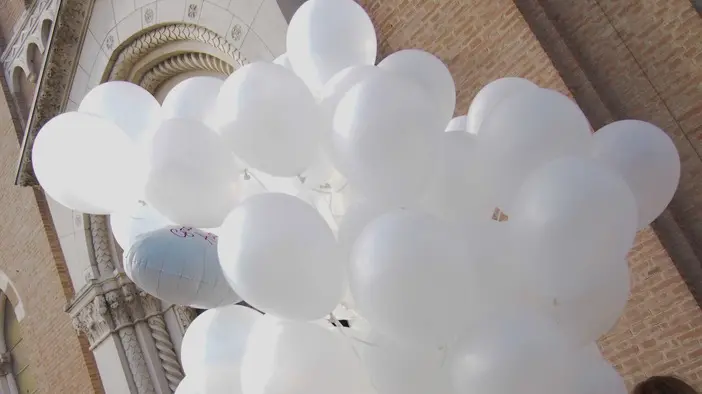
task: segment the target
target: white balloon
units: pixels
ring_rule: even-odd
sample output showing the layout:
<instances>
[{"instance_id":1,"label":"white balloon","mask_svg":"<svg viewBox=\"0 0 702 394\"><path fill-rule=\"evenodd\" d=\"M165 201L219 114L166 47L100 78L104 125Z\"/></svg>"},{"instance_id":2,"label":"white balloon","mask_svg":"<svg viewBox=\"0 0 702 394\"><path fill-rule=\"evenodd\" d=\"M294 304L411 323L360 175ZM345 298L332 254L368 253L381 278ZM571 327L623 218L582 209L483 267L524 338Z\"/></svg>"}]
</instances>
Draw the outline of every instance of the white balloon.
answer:
<instances>
[{"instance_id":1,"label":"white balloon","mask_svg":"<svg viewBox=\"0 0 702 394\"><path fill-rule=\"evenodd\" d=\"M242 394L240 377L238 373L231 373L231 371L213 369L215 370L202 370L195 374L185 376L178 386L174 394Z\"/></svg>"},{"instance_id":2,"label":"white balloon","mask_svg":"<svg viewBox=\"0 0 702 394\"><path fill-rule=\"evenodd\" d=\"M382 394L452 394L449 370L443 366L446 357L445 352L435 348L426 348L402 345L375 332L371 332L357 346L360 350L360 354L375 388Z\"/></svg>"},{"instance_id":3,"label":"white balloon","mask_svg":"<svg viewBox=\"0 0 702 394\"><path fill-rule=\"evenodd\" d=\"M371 76L382 73L382 70L373 65L358 65L345 68L334 75L324 86L321 97L320 105L326 107L326 111L332 115L342 97L353 87Z\"/></svg>"},{"instance_id":4,"label":"white balloon","mask_svg":"<svg viewBox=\"0 0 702 394\"><path fill-rule=\"evenodd\" d=\"M187 79L179 83L169 91L162 104L163 119L169 119L180 118L194 120L208 124L212 121L214 109L219 91L224 81L219 78L207 76L195 76Z\"/></svg>"},{"instance_id":5,"label":"white balloon","mask_svg":"<svg viewBox=\"0 0 702 394\"><path fill-rule=\"evenodd\" d=\"M359 237L367 226L376 219L386 213L393 210L397 207L371 200L364 200L351 205L345 213L339 226L338 237L339 245L345 259L350 258L353 247Z\"/></svg>"},{"instance_id":6,"label":"white balloon","mask_svg":"<svg viewBox=\"0 0 702 394\"><path fill-rule=\"evenodd\" d=\"M181 381L176 389L175 394L205 394L195 388L195 383L194 379L187 376L185 376Z\"/></svg>"},{"instance_id":7,"label":"white balloon","mask_svg":"<svg viewBox=\"0 0 702 394\"><path fill-rule=\"evenodd\" d=\"M468 132L472 134L476 134L468 130L467 116L463 115L463 116L454 117L448 124L445 131L448 132L458 131L463 132Z\"/></svg>"},{"instance_id":8,"label":"white balloon","mask_svg":"<svg viewBox=\"0 0 702 394\"><path fill-rule=\"evenodd\" d=\"M270 175L263 172L251 169L247 169L246 173L241 177L242 181L242 201L247 198L258 194L271 192L289 194L287 195L295 196L299 194L303 185L297 177L279 177Z\"/></svg>"},{"instance_id":9,"label":"white balloon","mask_svg":"<svg viewBox=\"0 0 702 394\"><path fill-rule=\"evenodd\" d=\"M428 191L423 200L428 210L449 223L464 226L469 224L478 219L488 220L493 214L480 196L481 191L476 181L480 168L475 164L477 143L474 136L464 131L450 131L441 135L441 147L439 165L428 186Z\"/></svg>"},{"instance_id":10,"label":"white balloon","mask_svg":"<svg viewBox=\"0 0 702 394\"><path fill-rule=\"evenodd\" d=\"M627 262L623 260L606 262L598 267L591 267L578 273L573 267L562 268L556 273L549 275L549 282L536 284L530 278L520 283L512 283L512 290L516 289L522 293L512 292L512 296L519 294L519 303L553 318L563 332L570 336L573 340L581 344L599 338L613 328L624 311L630 294L630 275ZM517 288L524 285L532 286L526 290Z\"/></svg>"},{"instance_id":11,"label":"white balloon","mask_svg":"<svg viewBox=\"0 0 702 394\"><path fill-rule=\"evenodd\" d=\"M301 187L307 189L328 189L329 187L328 181L333 177L335 170L331 161L324 150L320 148L316 153L316 157L312 164L300 175Z\"/></svg>"},{"instance_id":12,"label":"white balloon","mask_svg":"<svg viewBox=\"0 0 702 394\"><path fill-rule=\"evenodd\" d=\"M323 89L319 95L319 102L324 129L321 142L323 150L328 159L332 160L326 152L333 152L331 145L331 141L333 129L333 121L335 113L339 103L349 90L363 81L374 75L383 73L379 68L373 65L359 65L345 68L337 73L325 84ZM340 164L341 163L331 163L332 166Z\"/></svg>"},{"instance_id":13,"label":"white balloon","mask_svg":"<svg viewBox=\"0 0 702 394\"><path fill-rule=\"evenodd\" d=\"M477 137L476 164L480 169L476 191L482 191L484 200L489 204L489 214L496 206L510 215L514 196L526 177L541 166L552 160L567 156L590 156L592 144L591 130L587 119L578 106L567 97L555 91L543 89L529 89L503 100L490 113L483 123Z\"/></svg>"},{"instance_id":14,"label":"white balloon","mask_svg":"<svg viewBox=\"0 0 702 394\"><path fill-rule=\"evenodd\" d=\"M273 63L282 66L291 71L294 71L286 53L284 53L273 60Z\"/></svg>"},{"instance_id":15,"label":"white balloon","mask_svg":"<svg viewBox=\"0 0 702 394\"><path fill-rule=\"evenodd\" d=\"M638 229L644 228L660 215L671 201L679 183L680 175L680 158L674 143L664 131L649 123L636 120L624 120L607 125L595 133L593 154L595 158L604 162L623 177L633 192L638 204L639 220Z\"/></svg>"},{"instance_id":16,"label":"white balloon","mask_svg":"<svg viewBox=\"0 0 702 394\"><path fill-rule=\"evenodd\" d=\"M76 112L69 112L54 117L41 128L32 146L32 165L37 179L44 190L50 197L70 209L91 214L107 214L123 209L136 199L137 193L132 184L137 168L136 162L129 159L135 155L134 146L127 136L113 123L93 115Z\"/></svg>"},{"instance_id":17,"label":"white balloon","mask_svg":"<svg viewBox=\"0 0 702 394\"><path fill-rule=\"evenodd\" d=\"M311 321L318 319L331 312L343 297L344 268L333 233L324 220L314 208L295 197L278 193L265 193L250 197L233 210L222 226L219 254L223 269L229 281L241 296L251 305L267 313L290 319Z\"/></svg>"},{"instance_id":18,"label":"white balloon","mask_svg":"<svg viewBox=\"0 0 702 394\"><path fill-rule=\"evenodd\" d=\"M124 251L128 250L138 237L148 233L174 224L145 203L139 201L134 208L124 212L117 212L110 215L110 224L112 232L116 241Z\"/></svg>"},{"instance_id":19,"label":"white balloon","mask_svg":"<svg viewBox=\"0 0 702 394\"><path fill-rule=\"evenodd\" d=\"M455 313L459 310L469 311L476 300L472 297L474 262L464 248L463 242L452 233L449 227L431 216L397 209L378 218L367 227L356 242L352 253L349 280L351 292L361 315L381 333L407 343L416 342L436 346L446 345L464 331L474 317L471 313Z\"/></svg>"},{"instance_id":20,"label":"white balloon","mask_svg":"<svg viewBox=\"0 0 702 394\"><path fill-rule=\"evenodd\" d=\"M570 392L574 377L576 348L558 330L549 320L541 318L531 313L521 313L505 316L490 316L454 349L454 355L451 365L455 394L470 394L474 393L489 394L520 393L525 394L557 394Z\"/></svg>"},{"instance_id":21,"label":"white balloon","mask_svg":"<svg viewBox=\"0 0 702 394\"><path fill-rule=\"evenodd\" d=\"M290 71L281 66L265 62L256 62L243 67L227 78L222 87L217 102L217 122L220 126L219 131L226 143L233 152L252 167L276 176L294 176L299 174L312 164L322 134L322 122L320 112L314 98L305 84Z\"/></svg>"},{"instance_id":22,"label":"white balloon","mask_svg":"<svg viewBox=\"0 0 702 394\"><path fill-rule=\"evenodd\" d=\"M249 336L255 324L262 315L254 309L238 305L230 305L208 310L197 317L189 326L183 338L181 349L181 359L184 372L188 375L194 375L209 370L225 371L238 377Z\"/></svg>"},{"instance_id":23,"label":"white balloon","mask_svg":"<svg viewBox=\"0 0 702 394\"><path fill-rule=\"evenodd\" d=\"M616 370L607 361L603 359L595 344L593 344L580 351L575 378L574 390L570 391L576 394L600 394L604 393L611 394L628 394L625 382Z\"/></svg>"},{"instance_id":24,"label":"white balloon","mask_svg":"<svg viewBox=\"0 0 702 394\"><path fill-rule=\"evenodd\" d=\"M202 228L218 227L239 200L239 171L235 158L222 142L221 137L202 123L186 119L172 119L164 122L152 139L148 150L150 154L150 168L146 185L146 199L149 204L165 217L175 223L187 226Z\"/></svg>"},{"instance_id":25,"label":"white balloon","mask_svg":"<svg viewBox=\"0 0 702 394\"><path fill-rule=\"evenodd\" d=\"M384 59L378 64L379 68L392 72L407 78L420 85L426 92L430 99L431 103L437 107L444 124L452 119L456 104L456 87L450 72L442 60L430 53L417 49L408 49L395 52Z\"/></svg>"},{"instance_id":26,"label":"white balloon","mask_svg":"<svg viewBox=\"0 0 702 394\"><path fill-rule=\"evenodd\" d=\"M340 101L334 117L330 156L339 170L348 178L350 185L368 197L386 202L405 203L419 198L436 164L440 139L445 123L437 119L437 112L417 85L400 77L395 76L387 71L371 76L353 87Z\"/></svg>"},{"instance_id":27,"label":"white balloon","mask_svg":"<svg viewBox=\"0 0 702 394\"><path fill-rule=\"evenodd\" d=\"M124 81L111 81L99 85L88 92L81 102L78 111L98 116L115 123L133 141L137 142L146 138L157 129L162 119L161 107L156 99L147 91L138 85Z\"/></svg>"},{"instance_id":28,"label":"white balloon","mask_svg":"<svg viewBox=\"0 0 702 394\"><path fill-rule=\"evenodd\" d=\"M377 40L373 25L369 17L360 5L351 0L311 0L304 3L295 13L289 24L286 41L288 58L295 71L311 89L319 91L332 76L345 68L356 65L375 65L377 50Z\"/></svg>"},{"instance_id":29,"label":"white balloon","mask_svg":"<svg viewBox=\"0 0 702 394\"><path fill-rule=\"evenodd\" d=\"M517 196L514 210L507 223L508 239L507 255L501 261L510 267L510 271L532 290L566 331L582 344L594 341L611 328L624 308L628 295L628 273L625 258L634 240L637 222L636 203L630 190L621 178L603 165L592 159L571 157L555 160L544 166L527 179Z\"/></svg>"},{"instance_id":30,"label":"white balloon","mask_svg":"<svg viewBox=\"0 0 702 394\"><path fill-rule=\"evenodd\" d=\"M125 274L141 289L158 298L170 303L204 309L233 304L241 301L224 278L217 254L217 236L191 227L170 226L144 235L134 243L126 255L124 261Z\"/></svg>"},{"instance_id":31,"label":"white balloon","mask_svg":"<svg viewBox=\"0 0 702 394\"><path fill-rule=\"evenodd\" d=\"M320 96L319 104L325 117L325 121L329 123L326 127L332 128L334 114L339 103L344 96L350 89L374 75L381 74L382 70L375 66L371 65L360 65L348 67L342 70L337 73L325 84Z\"/></svg>"},{"instance_id":32,"label":"white balloon","mask_svg":"<svg viewBox=\"0 0 702 394\"><path fill-rule=\"evenodd\" d=\"M492 81L480 90L471 103L467 116L467 132L477 135L484 120L489 117L493 109L506 99L514 95L524 91L538 88L538 86L527 80L522 78L512 77L508 77Z\"/></svg>"},{"instance_id":33,"label":"white balloon","mask_svg":"<svg viewBox=\"0 0 702 394\"><path fill-rule=\"evenodd\" d=\"M250 336L242 367L242 382L243 392L247 394L321 394L325 393L346 394L359 394L367 378L362 371L362 367L350 344L340 335L313 323L281 320L269 315L264 315L256 324Z\"/></svg>"}]
</instances>

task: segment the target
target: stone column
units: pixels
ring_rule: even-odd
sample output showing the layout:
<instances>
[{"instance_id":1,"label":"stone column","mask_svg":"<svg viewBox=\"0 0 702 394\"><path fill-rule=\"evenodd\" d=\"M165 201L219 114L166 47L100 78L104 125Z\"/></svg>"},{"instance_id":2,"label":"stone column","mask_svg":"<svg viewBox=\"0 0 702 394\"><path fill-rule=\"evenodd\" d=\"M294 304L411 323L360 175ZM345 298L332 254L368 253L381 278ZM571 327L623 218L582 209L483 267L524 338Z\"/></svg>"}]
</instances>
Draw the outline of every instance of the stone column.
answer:
<instances>
[{"instance_id":1,"label":"stone column","mask_svg":"<svg viewBox=\"0 0 702 394\"><path fill-rule=\"evenodd\" d=\"M87 221L89 225L86 232L92 256L90 269L86 270L86 285L81 288L68 306L67 311L73 318L75 327L87 335L107 393L152 394L172 394L184 375L171 336L183 337L181 333L171 333L167 328L160 301L142 291L125 275L119 262L119 253L109 231L109 225L105 217L91 215Z\"/></svg>"}]
</instances>

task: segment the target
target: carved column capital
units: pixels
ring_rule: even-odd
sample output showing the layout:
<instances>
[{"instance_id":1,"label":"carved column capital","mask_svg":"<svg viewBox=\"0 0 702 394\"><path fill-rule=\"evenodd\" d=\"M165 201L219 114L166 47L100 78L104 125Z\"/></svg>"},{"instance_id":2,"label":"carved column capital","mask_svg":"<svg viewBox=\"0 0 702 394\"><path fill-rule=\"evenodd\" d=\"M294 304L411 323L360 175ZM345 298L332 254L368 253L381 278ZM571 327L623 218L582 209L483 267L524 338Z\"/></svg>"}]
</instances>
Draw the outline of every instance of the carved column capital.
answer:
<instances>
[{"instance_id":1,"label":"carved column capital","mask_svg":"<svg viewBox=\"0 0 702 394\"><path fill-rule=\"evenodd\" d=\"M162 313L161 306L161 300L143 291L139 291L139 296L144 313L144 317L148 319L150 317Z\"/></svg>"},{"instance_id":2,"label":"carved column capital","mask_svg":"<svg viewBox=\"0 0 702 394\"><path fill-rule=\"evenodd\" d=\"M125 297L120 289L115 289L117 290L110 291L105 294L105 298L109 307L111 315L115 325L114 329L118 330L124 327L129 326L133 323L132 314L134 306L133 304L134 300L133 298L129 299Z\"/></svg>"},{"instance_id":3,"label":"carved column capital","mask_svg":"<svg viewBox=\"0 0 702 394\"><path fill-rule=\"evenodd\" d=\"M75 329L86 334L92 349L96 346L106 337L111 333L111 326L108 313L108 306L105 298L101 295L96 295L91 301L86 303L78 310L72 313L73 320L72 322Z\"/></svg>"},{"instance_id":4,"label":"carved column capital","mask_svg":"<svg viewBox=\"0 0 702 394\"><path fill-rule=\"evenodd\" d=\"M196 317L195 309L188 307L184 306L174 305L173 308L174 311L179 324L180 324L183 334L192 322Z\"/></svg>"}]
</instances>

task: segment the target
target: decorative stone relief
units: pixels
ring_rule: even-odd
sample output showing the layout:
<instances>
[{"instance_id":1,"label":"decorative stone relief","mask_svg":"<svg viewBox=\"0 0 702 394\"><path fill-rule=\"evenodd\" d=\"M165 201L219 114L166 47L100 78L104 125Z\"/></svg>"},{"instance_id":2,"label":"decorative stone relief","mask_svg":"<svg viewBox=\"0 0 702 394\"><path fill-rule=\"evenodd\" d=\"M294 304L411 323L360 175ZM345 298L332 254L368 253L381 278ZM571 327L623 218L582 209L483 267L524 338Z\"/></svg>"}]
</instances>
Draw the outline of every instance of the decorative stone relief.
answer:
<instances>
[{"instance_id":1,"label":"decorative stone relief","mask_svg":"<svg viewBox=\"0 0 702 394\"><path fill-rule=\"evenodd\" d=\"M13 70L17 67L21 67L27 76L36 75L28 63L28 54L30 44L35 44L42 54L45 52L44 37L42 37L42 28L44 19L54 21L60 0L40 0L33 3L28 10L17 23L17 31L8 42L5 50L0 57L6 77L10 77ZM10 81L13 79L9 78L6 80Z\"/></svg>"},{"instance_id":2,"label":"decorative stone relief","mask_svg":"<svg viewBox=\"0 0 702 394\"><path fill-rule=\"evenodd\" d=\"M230 37L236 42L240 41L242 38L243 32L243 28L238 24L234 24L231 30L230 31Z\"/></svg>"},{"instance_id":3,"label":"decorative stone relief","mask_svg":"<svg viewBox=\"0 0 702 394\"><path fill-rule=\"evenodd\" d=\"M187 13L187 17L190 19L195 20L198 15L198 5L196 4L188 4Z\"/></svg>"},{"instance_id":4,"label":"decorative stone relief","mask_svg":"<svg viewBox=\"0 0 702 394\"><path fill-rule=\"evenodd\" d=\"M162 313L161 308L161 300L158 299L145 292L141 291L139 295L144 312L145 319L155 315Z\"/></svg>"},{"instance_id":5,"label":"decorative stone relief","mask_svg":"<svg viewBox=\"0 0 702 394\"><path fill-rule=\"evenodd\" d=\"M185 332L189 326L196 317L196 314L194 309L184 306L173 306L174 311L177 319L182 329L182 332Z\"/></svg>"},{"instance_id":6,"label":"decorative stone relief","mask_svg":"<svg viewBox=\"0 0 702 394\"><path fill-rule=\"evenodd\" d=\"M155 394L155 389L148 370L141 346L136 336L136 333L133 327L123 327L119 332L119 336L127 357L128 365L137 388L138 394Z\"/></svg>"},{"instance_id":7,"label":"decorative stone relief","mask_svg":"<svg viewBox=\"0 0 702 394\"><path fill-rule=\"evenodd\" d=\"M156 348L163 372L170 389L174 390L184 376L171 339L162 316L161 301L138 289L123 273L116 271L113 276L100 282L94 280L82 289L66 309L73 318L73 324L76 329L86 334L92 349L100 345L105 338L112 334L117 334L125 355L134 384L140 394L150 394L155 393L154 383L147 367L144 352L136 335L135 325L140 322L146 322L148 326Z\"/></svg>"},{"instance_id":8,"label":"decorative stone relief","mask_svg":"<svg viewBox=\"0 0 702 394\"><path fill-rule=\"evenodd\" d=\"M94 254L94 258L101 276L111 276L115 269L115 264L113 252L111 245L111 234L109 226L107 222L107 217L102 215L89 215L90 221L90 232L92 240L92 251Z\"/></svg>"},{"instance_id":9,"label":"decorative stone relief","mask_svg":"<svg viewBox=\"0 0 702 394\"><path fill-rule=\"evenodd\" d=\"M203 27L187 24L177 24L158 27L136 38L115 57L111 61L107 68L111 70L108 80L126 80L134 65L146 55L158 48L167 44L180 41L196 41L204 43L228 55L235 66L240 67L247 63L238 50L225 39L217 34Z\"/></svg>"},{"instance_id":10,"label":"decorative stone relief","mask_svg":"<svg viewBox=\"0 0 702 394\"><path fill-rule=\"evenodd\" d=\"M149 25L150 25L154 22L155 18L155 13L154 9L149 7L150 8L145 8L143 16L144 16L144 24Z\"/></svg>"},{"instance_id":11,"label":"decorative stone relief","mask_svg":"<svg viewBox=\"0 0 702 394\"><path fill-rule=\"evenodd\" d=\"M211 55L202 53L187 53L175 55L164 60L145 74L139 83L142 87L151 92L156 91L161 84L171 78L180 74L190 71L204 70L216 72L226 75L231 74L234 70L233 66Z\"/></svg>"},{"instance_id":12,"label":"decorative stone relief","mask_svg":"<svg viewBox=\"0 0 702 394\"><path fill-rule=\"evenodd\" d=\"M114 35L109 35L106 39L105 44L106 48L111 51L114 47L115 39Z\"/></svg>"},{"instance_id":13,"label":"decorative stone relief","mask_svg":"<svg viewBox=\"0 0 702 394\"><path fill-rule=\"evenodd\" d=\"M45 66L41 73L38 83L38 93L31 111L27 129L22 145L20 162L17 177L15 183L22 186L38 185L31 166L31 150L34 139L39 130L48 120L61 113L68 101L70 87L80 54L80 48L86 33L91 9L95 0L61 0L61 12L55 20L55 25L51 42L46 58ZM52 4L57 4L56 0L52 0Z\"/></svg>"},{"instance_id":14,"label":"decorative stone relief","mask_svg":"<svg viewBox=\"0 0 702 394\"><path fill-rule=\"evenodd\" d=\"M96 295L92 300L87 303L73 315L73 325L75 329L86 334L92 349L98 345L111 331L106 299L101 295Z\"/></svg>"},{"instance_id":15,"label":"decorative stone relief","mask_svg":"<svg viewBox=\"0 0 702 394\"><path fill-rule=\"evenodd\" d=\"M109 307L114 323L114 329L117 330L130 325L133 323L132 317L130 313L128 302L122 295L121 289L106 292L105 299Z\"/></svg>"},{"instance_id":16,"label":"decorative stone relief","mask_svg":"<svg viewBox=\"0 0 702 394\"><path fill-rule=\"evenodd\" d=\"M147 319L158 354L160 360L170 389L174 391L184 376L169 333L162 315L155 315Z\"/></svg>"}]
</instances>

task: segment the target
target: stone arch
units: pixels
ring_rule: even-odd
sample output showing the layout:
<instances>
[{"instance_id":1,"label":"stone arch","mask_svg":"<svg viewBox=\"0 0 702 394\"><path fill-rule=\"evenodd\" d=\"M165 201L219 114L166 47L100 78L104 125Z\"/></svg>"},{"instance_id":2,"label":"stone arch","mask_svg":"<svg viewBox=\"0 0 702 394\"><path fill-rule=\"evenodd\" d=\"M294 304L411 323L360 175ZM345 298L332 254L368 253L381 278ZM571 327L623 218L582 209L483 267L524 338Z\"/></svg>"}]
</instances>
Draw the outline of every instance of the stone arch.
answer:
<instances>
[{"instance_id":1,"label":"stone arch","mask_svg":"<svg viewBox=\"0 0 702 394\"><path fill-rule=\"evenodd\" d=\"M30 41L27 46L26 55L26 63L28 67L29 71L28 78L31 83L36 83L38 75L40 71L42 65L43 55L42 56L43 50L40 41L35 39Z\"/></svg>"},{"instance_id":2,"label":"stone arch","mask_svg":"<svg viewBox=\"0 0 702 394\"><path fill-rule=\"evenodd\" d=\"M31 101L35 85L31 83L26 68L16 64L12 71L12 84L11 88L13 93L15 104L22 119L25 121L29 113L29 104Z\"/></svg>"},{"instance_id":3,"label":"stone arch","mask_svg":"<svg viewBox=\"0 0 702 394\"><path fill-rule=\"evenodd\" d=\"M18 322L21 322L25 316L25 311L23 303L21 297L14 284L5 273L4 271L0 270L0 285L1 297L6 297L14 309L16 318ZM4 308L4 303L0 303L0 308Z\"/></svg>"},{"instance_id":4,"label":"stone arch","mask_svg":"<svg viewBox=\"0 0 702 394\"><path fill-rule=\"evenodd\" d=\"M52 29L53 25L53 20L48 18L42 21L41 26L40 34L41 42L44 48L46 48L48 44Z\"/></svg>"},{"instance_id":5,"label":"stone arch","mask_svg":"<svg viewBox=\"0 0 702 394\"><path fill-rule=\"evenodd\" d=\"M207 28L198 25L181 23L159 26L142 32L129 38L114 51L102 75L101 81L116 80L126 80L142 85L153 93L155 88L169 78L185 72L198 70L219 72L226 75L247 62L238 50L224 38Z\"/></svg>"}]
</instances>

